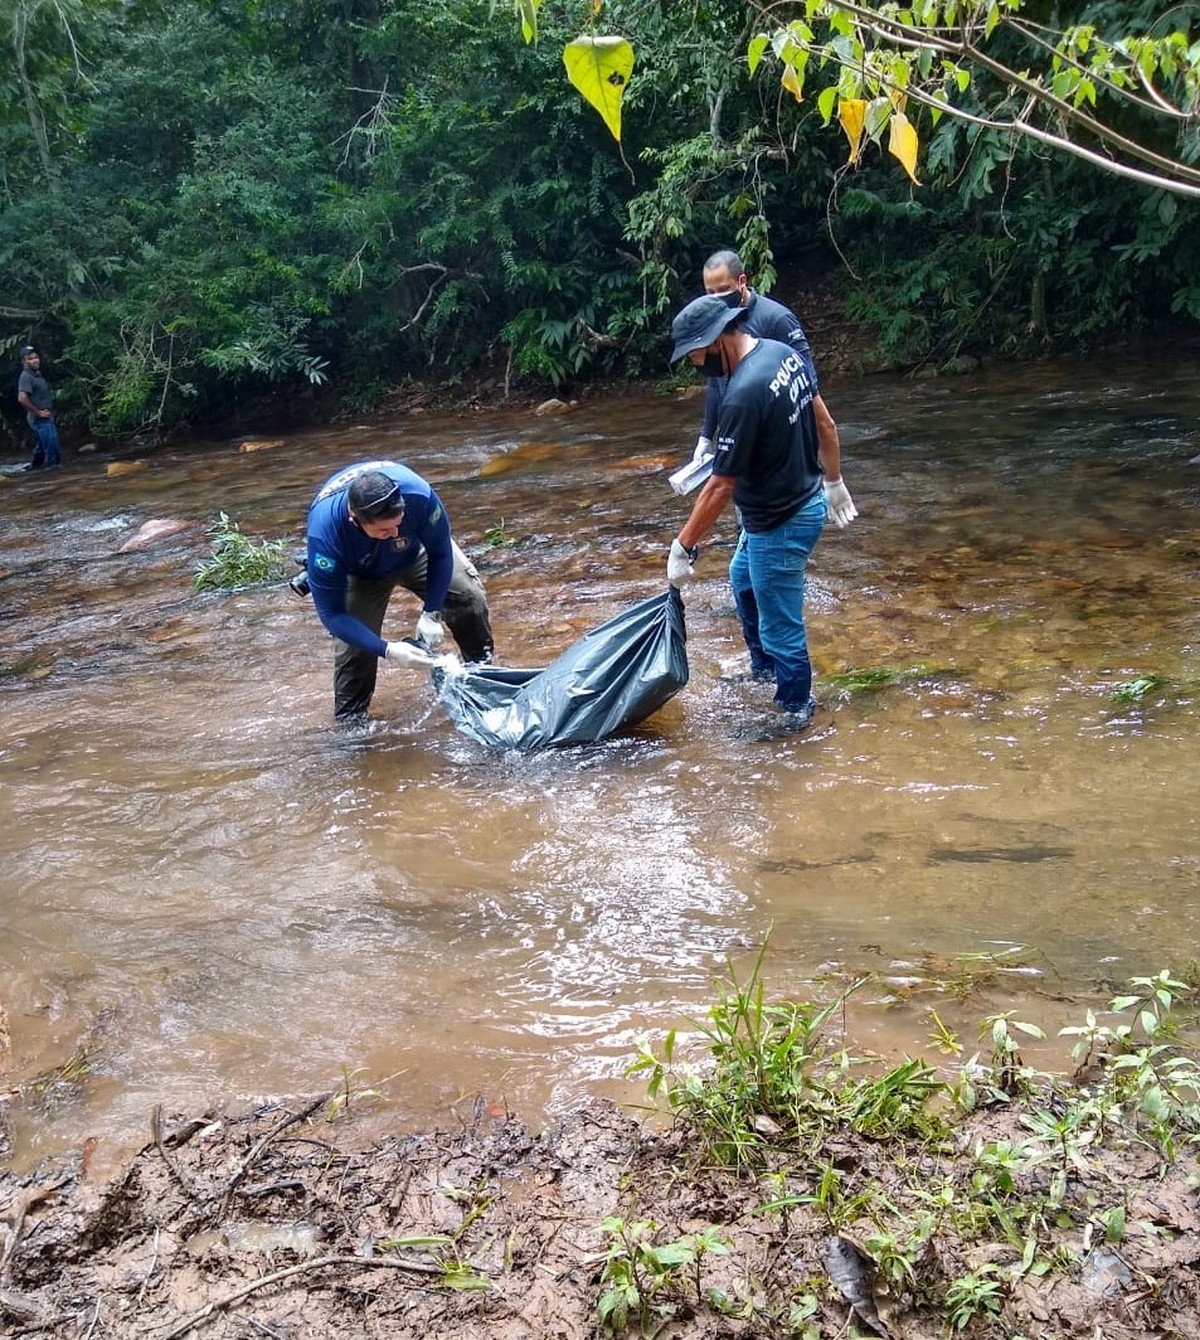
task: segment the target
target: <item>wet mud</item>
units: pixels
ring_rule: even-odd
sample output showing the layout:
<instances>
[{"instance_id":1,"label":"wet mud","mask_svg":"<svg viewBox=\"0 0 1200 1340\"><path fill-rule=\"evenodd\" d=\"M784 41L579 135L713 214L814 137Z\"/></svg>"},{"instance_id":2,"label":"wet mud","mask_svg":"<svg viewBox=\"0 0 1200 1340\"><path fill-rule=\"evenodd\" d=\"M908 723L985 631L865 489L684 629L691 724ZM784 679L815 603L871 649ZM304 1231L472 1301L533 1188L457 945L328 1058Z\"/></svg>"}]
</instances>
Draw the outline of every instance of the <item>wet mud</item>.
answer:
<instances>
[{"instance_id":1,"label":"wet mud","mask_svg":"<svg viewBox=\"0 0 1200 1340\"><path fill-rule=\"evenodd\" d=\"M148 1142L120 1166L101 1170L93 1150L49 1160L29 1177L0 1177L4 1211L0 1265L0 1310L6 1334L72 1337L267 1337L320 1340L331 1336L460 1337L464 1340L577 1340L605 1335L599 1311L612 1286L604 1262L614 1256L614 1218L658 1245L709 1242L684 1269L640 1273L638 1299L619 1334L714 1340L718 1337L854 1336L933 1337L948 1333L943 1300L948 1283L987 1264L945 1221L930 1236L907 1280L888 1282L866 1244L884 1211L875 1206L834 1225L796 1161L780 1155L755 1178L702 1167L681 1131L655 1130L607 1102L592 1102L534 1133L508 1112L477 1104L456 1129L356 1144L354 1098L330 1093L240 1111L152 1117ZM1200 1336L1200 1222L1193 1155L1166 1167L1146 1147L1134 1145L1098 1156L1072 1179L1061 1219L1080 1224L1090 1204L1110 1202L1116 1185L1124 1187L1127 1228L1118 1246L1068 1228L1038 1244L1038 1256L1057 1262L1052 1272L1022 1271L1017 1246L989 1258L1006 1281L1000 1311L973 1321L964 1334L1125 1338ZM1017 1110L978 1111L941 1146L902 1147L845 1134L822 1152L846 1182L888 1184L890 1167L919 1160L931 1186L970 1178L975 1144L1019 1138Z\"/></svg>"}]
</instances>

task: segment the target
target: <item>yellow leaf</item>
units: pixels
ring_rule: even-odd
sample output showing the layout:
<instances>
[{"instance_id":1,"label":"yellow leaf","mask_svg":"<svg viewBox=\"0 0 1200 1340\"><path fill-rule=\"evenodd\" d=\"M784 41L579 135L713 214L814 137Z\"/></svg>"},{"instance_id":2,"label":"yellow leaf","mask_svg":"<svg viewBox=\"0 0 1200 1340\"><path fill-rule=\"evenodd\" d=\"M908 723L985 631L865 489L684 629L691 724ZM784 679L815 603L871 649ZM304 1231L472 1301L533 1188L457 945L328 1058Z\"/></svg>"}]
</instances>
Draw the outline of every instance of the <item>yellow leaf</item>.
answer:
<instances>
[{"instance_id":1,"label":"yellow leaf","mask_svg":"<svg viewBox=\"0 0 1200 1340\"><path fill-rule=\"evenodd\" d=\"M790 64L786 64L784 70L781 81L783 87L793 95L797 102L803 102L802 90L796 68Z\"/></svg>"},{"instance_id":2,"label":"yellow leaf","mask_svg":"<svg viewBox=\"0 0 1200 1340\"><path fill-rule=\"evenodd\" d=\"M861 99L844 99L839 102L838 113L840 123L850 142L849 165L856 165L860 156L864 129L867 103Z\"/></svg>"},{"instance_id":3,"label":"yellow leaf","mask_svg":"<svg viewBox=\"0 0 1200 1340\"><path fill-rule=\"evenodd\" d=\"M891 117L888 149L902 164L915 185L921 185L915 172L918 147L918 139L916 131L903 112L895 112Z\"/></svg>"},{"instance_id":4,"label":"yellow leaf","mask_svg":"<svg viewBox=\"0 0 1200 1340\"><path fill-rule=\"evenodd\" d=\"M570 82L600 114L616 140L621 140L621 103L634 63L634 50L625 39L615 36L592 37L580 36L564 47L563 56Z\"/></svg>"},{"instance_id":5,"label":"yellow leaf","mask_svg":"<svg viewBox=\"0 0 1200 1340\"><path fill-rule=\"evenodd\" d=\"M523 37L527 44L536 44L538 33L538 10L543 0L516 0L516 8L521 20Z\"/></svg>"}]
</instances>

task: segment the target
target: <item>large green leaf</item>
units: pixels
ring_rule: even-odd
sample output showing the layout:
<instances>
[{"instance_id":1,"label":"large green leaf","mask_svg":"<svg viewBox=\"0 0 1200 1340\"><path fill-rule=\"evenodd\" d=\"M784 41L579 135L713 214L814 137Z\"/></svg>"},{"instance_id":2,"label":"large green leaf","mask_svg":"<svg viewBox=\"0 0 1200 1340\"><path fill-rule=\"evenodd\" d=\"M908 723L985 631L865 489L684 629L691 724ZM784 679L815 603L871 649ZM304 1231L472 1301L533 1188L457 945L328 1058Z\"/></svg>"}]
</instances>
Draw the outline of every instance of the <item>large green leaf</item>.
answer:
<instances>
[{"instance_id":1,"label":"large green leaf","mask_svg":"<svg viewBox=\"0 0 1200 1340\"><path fill-rule=\"evenodd\" d=\"M625 39L617 36L581 36L566 45L563 56L570 82L600 114L616 140L621 140L621 103L634 63L633 47Z\"/></svg>"}]
</instances>

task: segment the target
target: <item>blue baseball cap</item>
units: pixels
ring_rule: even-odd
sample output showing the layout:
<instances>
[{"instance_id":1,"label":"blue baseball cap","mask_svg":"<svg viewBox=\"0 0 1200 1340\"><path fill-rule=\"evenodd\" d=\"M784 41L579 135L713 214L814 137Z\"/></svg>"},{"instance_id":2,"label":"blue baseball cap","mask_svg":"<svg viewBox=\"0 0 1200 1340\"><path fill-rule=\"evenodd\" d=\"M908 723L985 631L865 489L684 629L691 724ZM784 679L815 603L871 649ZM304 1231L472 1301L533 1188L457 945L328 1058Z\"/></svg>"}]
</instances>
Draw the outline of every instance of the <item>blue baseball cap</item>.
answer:
<instances>
[{"instance_id":1,"label":"blue baseball cap","mask_svg":"<svg viewBox=\"0 0 1200 1340\"><path fill-rule=\"evenodd\" d=\"M704 348L713 343L727 327L745 315L745 309L729 305L722 296L706 294L691 301L677 314L672 323L671 333L673 345L669 361L673 363L692 351Z\"/></svg>"}]
</instances>

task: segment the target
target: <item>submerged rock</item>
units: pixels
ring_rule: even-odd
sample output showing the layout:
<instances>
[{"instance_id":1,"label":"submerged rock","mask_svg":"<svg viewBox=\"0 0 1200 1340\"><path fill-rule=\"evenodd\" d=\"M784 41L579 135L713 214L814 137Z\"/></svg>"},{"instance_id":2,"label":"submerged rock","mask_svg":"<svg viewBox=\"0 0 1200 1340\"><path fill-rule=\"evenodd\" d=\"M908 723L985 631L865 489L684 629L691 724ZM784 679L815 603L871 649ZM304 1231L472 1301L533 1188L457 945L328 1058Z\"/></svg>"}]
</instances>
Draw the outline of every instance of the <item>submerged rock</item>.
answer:
<instances>
[{"instance_id":1,"label":"submerged rock","mask_svg":"<svg viewBox=\"0 0 1200 1340\"><path fill-rule=\"evenodd\" d=\"M551 398L539 404L533 411L536 416L556 415L569 412L572 406L563 400L556 398Z\"/></svg>"},{"instance_id":2,"label":"submerged rock","mask_svg":"<svg viewBox=\"0 0 1200 1340\"><path fill-rule=\"evenodd\" d=\"M166 538L185 532L199 529L203 523L195 520L169 518L167 519L151 519L142 524L134 534L119 547L118 553L139 552Z\"/></svg>"}]
</instances>

